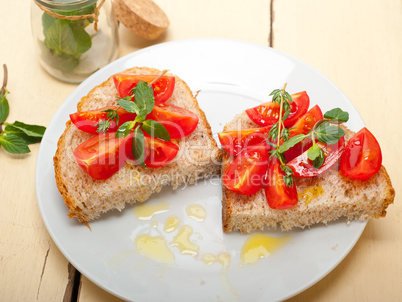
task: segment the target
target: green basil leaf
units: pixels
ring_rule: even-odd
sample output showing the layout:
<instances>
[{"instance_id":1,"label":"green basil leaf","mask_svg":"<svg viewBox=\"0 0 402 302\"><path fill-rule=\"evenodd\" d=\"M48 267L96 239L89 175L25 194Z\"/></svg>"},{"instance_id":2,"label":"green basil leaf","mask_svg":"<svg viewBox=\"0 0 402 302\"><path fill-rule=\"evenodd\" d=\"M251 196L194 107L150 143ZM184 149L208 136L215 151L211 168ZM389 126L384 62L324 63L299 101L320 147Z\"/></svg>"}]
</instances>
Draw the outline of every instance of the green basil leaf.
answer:
<instances>
[{"instance_id":1,"label":"green basil leaf","mask_svg":"<svg viewBox=\"0 0 402 302\"><path fill-rule=\"evenodd\" d=\"M283 144L279 146L278 151L279 153L283 153L288 150L292 147L296 145L298 143L304 140L307 136L308 135L300 134L295 136L294 136L287 140L283 142Z\"/></svg>"},{"instance_id":2,"label":"green basil leaf","mask_svg":"<svg viewBox=\"0 0 402 302\"><path fill-rule=\"evenodd\" d=\"M0 94L0 124L1 124L5 121L9 114L9 104L7 99L5 95ZM8 92L4 93L7 94L7 93Z\"/></svg>"},{"instance_id":3,"label":"green basil leaf","mask_svg":"<svg viewBox=\"0 0 402 302\"><path fill-rule=\"evenodd\" d=\"M170 135L166 128L161 124L153 120L149 119L145 121L144 121L142 125L142 129L151 136L157 138L167 141L171 141Z\"/></svg>"},{"instance_id":4,"label":"green basil leaf","mask_svg":"<svg viewBox=\"0 0 402 302\"><path fill-rule=\"evenodd\" d=\"M342 110L339 108L335 108L329 111L328 111L324 114L324 118L329 120L334 121L347 122L349 119L349 113Z\"/></svg>"},{"instance_id":5,"label":"green basil leaf","mask_svg":"<svg viewBox=\"0 0 402 302\"><path fill-rule=\"evenodd\" d=\"M129 121L124 123L117 129L115 136L115 137L119 138L124 137L126 137L134 127L135 126L135 122L133 121Z\"/></svg>"},{"instance_id":6,"label":"green basil leaf","mask_svg":"<svg viewBox=\"0 0 402 302\"><path fill-rule=\"evenodd\" d=\"M42 139L42 137L30 136L26 134L21 130L15 127L11 124L7 124L4 130L4 133L8 135L13 134L17 135L19 137L24 140L27 144L32 144L40 142Z\"/></svg>"},{"instance_id":7,"label":"green basil leaf","mask_svg":"<svg viewBox=\"0 0 402 302\"><path fill-rule=\"evenodd\" d=\"M137 113L137 115L140 111L140 109L136 103L132 101L124 100L122 99L117 102L119 106L120 106L127 111L131 113Z\"/></svg>"},{"instance_id":8,"label":"green basil leaf","mask_svg":"<svg viewBox=\"0 0 402 302\"><path fill-rule=\"evenodd\" d=\"M150 113L153 109L154 107L155 101L153 93L153 89L147 83L143 81L139 81L137 85L134 89L135 102L138 106L140 110L139 114L146 115Z\"/></svg>"},{"instance_id":9,"label":"green basil leaf","mask_svg":"<svg viewBox=\"0 0 402 302\"><path fill-rule=\"evenodd\" d=\"M139 112L141 113L137 115L135 119L135 121L139 123L143 123L146 119L147 114L144 112Z\"/></svg>"},{"instance_id":10,"label":"green basil leaf","mask_svg":"<svg viewBox=\"0 0 402 302\"><path fill-rule=\"evenodd\" d=\"M47 32L49 28L57 18L55 18L50 15L46 13L43 13L42 17L42 21L43 31L44 36L46 36Z\"/></svg>"},{"instance_id":11,"label":"green basil leaf","mask_svg":"<svg viewBox=\"0 0 402 302\"><path fill-rule=\"evenodd\" d=\"M140 128L136 128L134 131L133 135L132 146L132 154L134 158L142 167L146 168L144 160L145 160L145 156L144 151L145 153L144 140L144 134Z\"/></svg>"},{"instance_id":12,"label":"green basil leaf","mask_svg":"<svg viewBox=\"0 0 402 302\"><path fill-rule=\"evenodd\" d=\"M28 153L31 151L30 150L26 142L16 134L8 134L6 135L1 135L0 138L0 145L3 146L6 151L11 153L18 154Z\"/></svg>"},{"instance_id":13,"label":"green basil leaf","mask_svg":"<svg viewBox=\"0 0 402 302\"><path fill-rule=\"evenodd\" d=\"M313 146L308 149L307 155L309 159L313 162L313 167L316 169L320 168L323 164L325 159L325 156L323 150L315 143L314 142Z\"/></svg>"},{"instance_id":14,"label":"green basil leaf","mask_svg":"<svg viewBox=\"0 0 402 302\"><path fill-rule=\"evenodd\" d=\"M344 130L339 127L334 125L330 125L328 122L324 122L316 129L315 133L318 140L323 143L330 145L337 143L341 137L345 135L345 134Z\"/></svg>"},{"instance_id":15,"label":"green basil leaf","mask_svg":"<svg viewBox=\"0 0 402 302\"><path fill-rule=\"evenodd\" d=\"M12 124L8 124L6 125L11 126L23 132L28 136L31 137L35 137L42 138L46 129L46 127L37 125L26 124L18 121L16 121Z\"/></svg>"},{"instance_id":16,"label":"green basil leaf","mask_svg":"<svg viewBox=\"0 0 402 302\"><path fill-rule=\"evenodd\" d=\"M322 150L321 149L315 142L308 150L307 155L309 159L313 161L314 160L321 155Z\"/></svg>"},{"instance_id":17,"label":"green basil leaf","mask_svg":"<svg viewBox=\"0 0 402 302\"><path fill-rule=\"evenodd\" d=\"M79 23L71 22L69 20L59 19L55 19L53 23L49 27L46 32L45 41L45 45L49 48L57 52L63 53L69 55L80 55L84 53L91 48L92 44L91 37Z\"/></svg>"}]
</instances>

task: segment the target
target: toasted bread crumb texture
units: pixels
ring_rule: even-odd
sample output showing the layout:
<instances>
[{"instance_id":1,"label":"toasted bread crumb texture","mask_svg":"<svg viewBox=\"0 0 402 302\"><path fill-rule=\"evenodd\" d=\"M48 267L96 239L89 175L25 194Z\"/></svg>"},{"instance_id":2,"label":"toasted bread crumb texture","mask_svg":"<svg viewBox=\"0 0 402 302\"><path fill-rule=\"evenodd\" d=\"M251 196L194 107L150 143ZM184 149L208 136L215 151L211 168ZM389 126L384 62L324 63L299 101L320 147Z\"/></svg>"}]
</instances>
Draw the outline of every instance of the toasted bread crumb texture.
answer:
<instances>
[{"instance_id":1,"label":"toasted bread crumb texture","mask_svg":"<svg viewBox=\"0 0 402 302\"><path fill-rule=\"evenodd\" d=\"M77 146L92 136L79 130L68 120L65 131L58 142L58 146L54 159L54 163L57 186L70 212L69 217L76 217L81 223L86 223L97 218L104 212L114 209L122 210L129 203L142 202L148 199L152 194L160 191L164 185L170 185L175 189L184 184L193 184L199 179L212 177L219 174L221 156L221 152L212 136L212 132L204 114L186 83L176 76L176 82L173 94L167 103L185 108L195 113L199 118L199 124L193 133L187 137L173 142L178 144L180 149L178 154L174 160L165 167L144 169L130 161L114 175L107 180L94 180L81 169L75 161L73 153ZM95 109L110 105L115 105L118 94L111 77L107 81L91 90L77 105L79 111ZM160 74L159 70L148 68L132 68L121 73L126 74Z\"/></svg>"},{"instance_id":2,"label":"toasted bread crumb texture","mask_svg":"<svg viewBox=\"0 0 402 302\"><path fill-rule=\"evenodd\" d=\"M365 182L344 177L338 169L339 162L321 175L313 178L295 178L299 199L297 205L290 209L282 210L272 209L268 206L265 195L262 189L254 195L248 196L237 194L223 187L222 212L223 228L224 232L237 231L248 233L255 230L273 229L280 228L286 231L295 228L304 228L317 223L326 223L344 217L349 221L354 220L364 221L369 218L377 218L385 216L388 205L393 203L395 193L388 174L384 167L374 176ZM244 112L239 114L225 127L224 131L259 127L249 119ZM227 152L223 150L222 176L231 161ZM343 126L346 132L345 139L350 139L354 133Z\"/></svg>"}]
</instances>

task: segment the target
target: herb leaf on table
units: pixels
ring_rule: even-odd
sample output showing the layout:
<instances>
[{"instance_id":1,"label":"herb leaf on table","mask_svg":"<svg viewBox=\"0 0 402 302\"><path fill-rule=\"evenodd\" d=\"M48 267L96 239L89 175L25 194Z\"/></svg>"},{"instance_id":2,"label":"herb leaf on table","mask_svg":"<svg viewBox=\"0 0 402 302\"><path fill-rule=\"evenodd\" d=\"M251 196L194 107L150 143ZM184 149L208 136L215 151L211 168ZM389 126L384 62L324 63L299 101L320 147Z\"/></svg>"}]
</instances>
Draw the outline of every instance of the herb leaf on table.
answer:
<instances>
[{"instance_id":1,"label":"herb leaf on table","mask_svg":"<svg viewBox=\"0 0 402 302\"><path fill-rule=\"evenodd\" d=\"M21 154L30 152L28 145L40 142L43 136L46 129L45 127L37 125L32 125L17 121L11 124L6 122L5 121L8 116L9 112L9 104L6 96L8 92L6 88L8 75L6 65L3 65L4 71L4 76L3 85L0 92L0 144L7 152L12 153L17 153ZM3 130L3 124L5 127Z\"/></svg>"}]
</instances>

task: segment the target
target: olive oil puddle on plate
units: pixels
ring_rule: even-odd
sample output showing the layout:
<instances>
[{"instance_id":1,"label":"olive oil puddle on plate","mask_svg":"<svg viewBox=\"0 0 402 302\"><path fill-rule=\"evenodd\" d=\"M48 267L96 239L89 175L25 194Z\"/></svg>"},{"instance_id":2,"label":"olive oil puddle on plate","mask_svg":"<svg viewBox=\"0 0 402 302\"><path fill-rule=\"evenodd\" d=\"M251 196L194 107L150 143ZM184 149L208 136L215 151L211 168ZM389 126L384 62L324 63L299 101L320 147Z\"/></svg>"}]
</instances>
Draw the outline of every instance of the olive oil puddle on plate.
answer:
<instances>
[{"instance_id":1,"label":"olive oil puddle on plate","mask_svg":"<svg viewBox=\"0 0 402 302\"><path fill-rule=\"evenodd\" d=\"M170 233L176 231L180 223L180 219L176 216L174 215L172 215L167 218L163 229L165 231L163 232Z\"/></svg>"},{"instance_id":2,"label":"olive oil puddle on plate","mask_svg":"<svg viewBox=\"0 0 402 302\"><path fill-rule=\"evenodd\" d=\"M278 238L259 233L256 233L249 236L245 242L242 248L240 256L243 263L246 264L252 264L257 262L261 259L269 256L289 242L291 237L287 236Z\"/></svg>"},{"instance_id":3,"label":"olive oil puddle on plate","mask_svg":"<svg viewBox=\"0 0 402 302\"><path fill-rule=\"evenodd\" d=\"M190 240L190 236L193 234L193 230L191 226L185 225L179 229L178 233L174 238L170 245L171 246L177 247L182 255L198 255L199 247L199 246L194 243Z\"/></svg>"},{"instance_id":4,"label":"olive oil puddle on plate","mask_svg":"<svg viewBox=\"0 0 402 302\"><path fill-rule=\"evenodd\" d=\"M161 201L161 202L154 204L138 204L134 209L134 216L141 220L151 220L154 215L168 211L170 209L170 205L166 202L165 201Z\"/></svg>"},{"instance_id":5,"label":"olive oil puddle on plate","mask_svg":"<svg viewBox=\"0 0 402 302\"><path fill-rule=\"evenodd\" d=\"M161 263L170 264L174 263L175 258L173 253L168 247L165 239L161 236L157 236L153 237L147 234L140 234L135 239L135 245L139 253L151 259Z\"/></svg>"},{"instance_id":6,"label":"olive oil puddle on plate","mask_svg":"<svg viewBox=\"0 0 402 302\"><path fill-rule=\"evenodd\" d=\"M204 221L206 217L206 213L205 209L202 206L195 204L187 207L186 210L187 215L193 219L198 222L200 222Z\"/></svg>"},{"instance_id":7,"label":"olive oil puddle on plate","mask_svg":"<svg viewBox=\"0 0 402 302\"><path fill-rule=\"evenodd\" d=\"M225 272L231 263L231 258L230 254L226 252L214 253L207 252L200 256L200 246L191 238L198 234L198 240L202 240L202 236L198 233L194 233L193 228L189 225L182 223L177 215L169 215L159 228L159 221L154 221L150 222L150 226L154 229L159 229L161 233L156 236L152 236L146 233L136 235L134 241L137 252L148 258L163 264L173 264L175 261L175 255L174 250L177 249L181 255L195 257L208 266L219 263L222 267ZM269 256L287 244L290 240L290 236L278 237L269 236L261 233L256 233L249 235L243 235L246 239L242 246L240 254L240 262L239 267L256 263L260 260ZM167 212L170 208L168 203L162 201L158 203L137 205L134 210L134 216L140 220L151 220L155 215ZM201 222L205 221L207 214L205 208L198 204L193 204L186 207L186 215L197 222Z\"/></svg>"}]
</instances>

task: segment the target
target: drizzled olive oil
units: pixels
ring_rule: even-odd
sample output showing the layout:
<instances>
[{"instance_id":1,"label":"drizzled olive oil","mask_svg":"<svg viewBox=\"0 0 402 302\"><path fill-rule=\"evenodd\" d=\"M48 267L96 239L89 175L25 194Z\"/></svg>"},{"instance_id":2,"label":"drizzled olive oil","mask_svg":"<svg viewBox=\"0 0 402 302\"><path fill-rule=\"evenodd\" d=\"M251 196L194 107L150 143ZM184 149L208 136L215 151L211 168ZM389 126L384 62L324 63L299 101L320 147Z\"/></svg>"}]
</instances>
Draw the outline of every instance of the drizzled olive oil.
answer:
<instances>
[{"instance_id":1,"label":"drizzled olive oil","mask_svg":"<svg viewBox=\"0 0 402 302\"><path fill-rule=\"evenodd\" d=\"M257 262L261 259L269 256L289 242L291 236L287 236L279 238L258 233L257 233L249 236L249 237L244 244L241 251L241 259L244 264L252 264Z\"/></svg>"}]
</instances>

